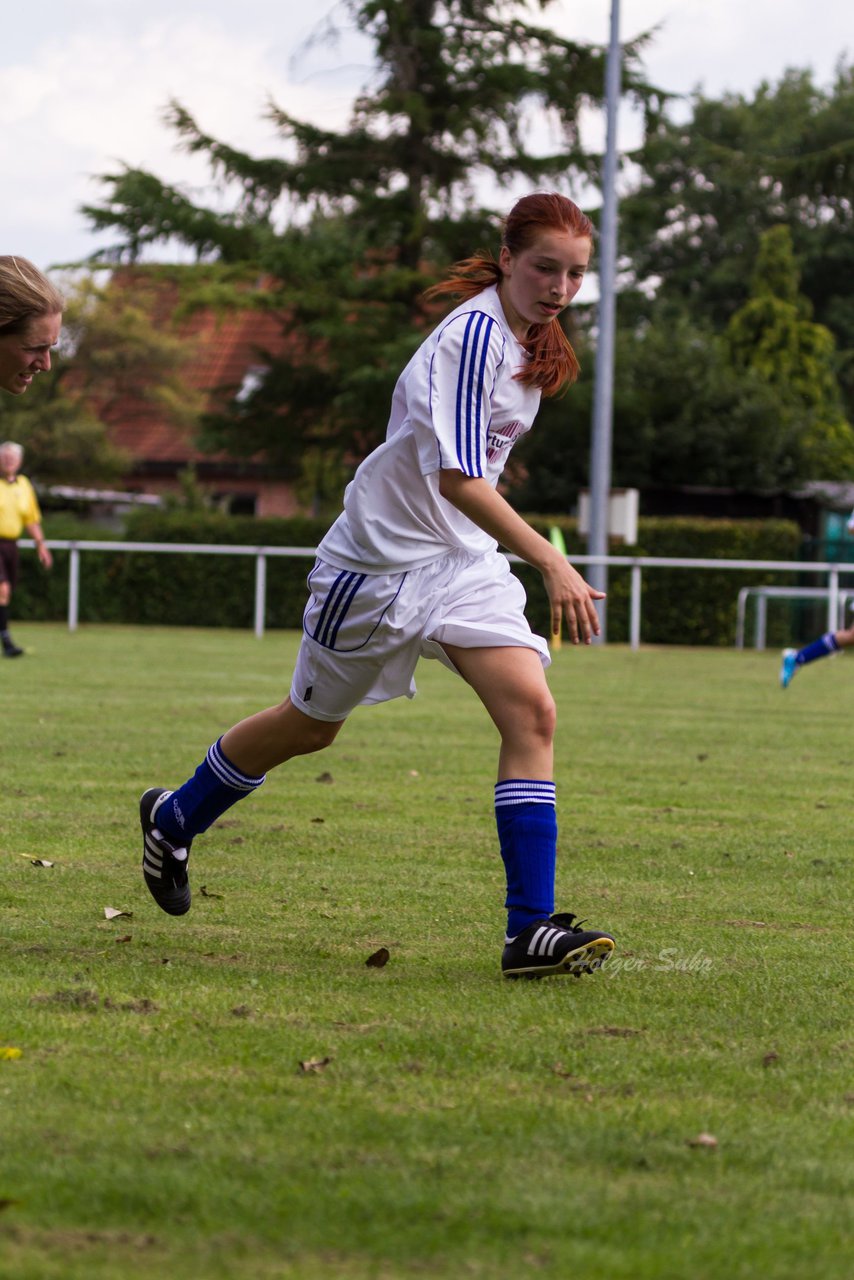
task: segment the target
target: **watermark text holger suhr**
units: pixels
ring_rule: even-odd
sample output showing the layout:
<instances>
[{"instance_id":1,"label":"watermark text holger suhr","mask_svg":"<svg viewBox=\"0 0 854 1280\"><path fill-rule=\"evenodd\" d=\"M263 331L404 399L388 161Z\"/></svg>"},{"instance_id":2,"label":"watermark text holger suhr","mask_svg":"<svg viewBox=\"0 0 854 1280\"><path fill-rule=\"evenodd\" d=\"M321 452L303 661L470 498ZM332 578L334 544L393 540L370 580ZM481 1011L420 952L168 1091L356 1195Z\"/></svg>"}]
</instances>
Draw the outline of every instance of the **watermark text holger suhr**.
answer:
<instances>
[{"instance_id":1,"label":"watermark text holger suhr","mask_svg":"<svg viewBox=\"0 0 854 1280\"><path fill-rule=\"evenodd\" d=\"M641 971L683 973L704 976L710 972L714 964L713 958L700 951L690 955L681 954L674 948L664 948L654 957L615 954L609 958L602 968L604 976L615 976L619 973L632 973Z\"/></svg>"}]
</instances>

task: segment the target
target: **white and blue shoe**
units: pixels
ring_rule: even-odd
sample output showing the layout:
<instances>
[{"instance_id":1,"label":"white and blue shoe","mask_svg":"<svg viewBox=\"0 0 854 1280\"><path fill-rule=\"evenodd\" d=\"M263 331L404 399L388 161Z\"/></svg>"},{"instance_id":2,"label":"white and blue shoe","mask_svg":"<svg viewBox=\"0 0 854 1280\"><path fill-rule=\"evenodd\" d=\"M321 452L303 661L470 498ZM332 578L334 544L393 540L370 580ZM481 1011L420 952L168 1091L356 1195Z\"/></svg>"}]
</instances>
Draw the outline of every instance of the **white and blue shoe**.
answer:
<instances>
[{"instance_id":1,"label":"white and blue shoe","mask_svg":"<svg viewBox=\"0 0 854 1280\"><path fill-rule=\"evenodd\" d=\"M797 650L791 648L783 649L782 659L779 678L781 687L785 690L790 683L797 669Z\"/></svg>"}]
</instances>

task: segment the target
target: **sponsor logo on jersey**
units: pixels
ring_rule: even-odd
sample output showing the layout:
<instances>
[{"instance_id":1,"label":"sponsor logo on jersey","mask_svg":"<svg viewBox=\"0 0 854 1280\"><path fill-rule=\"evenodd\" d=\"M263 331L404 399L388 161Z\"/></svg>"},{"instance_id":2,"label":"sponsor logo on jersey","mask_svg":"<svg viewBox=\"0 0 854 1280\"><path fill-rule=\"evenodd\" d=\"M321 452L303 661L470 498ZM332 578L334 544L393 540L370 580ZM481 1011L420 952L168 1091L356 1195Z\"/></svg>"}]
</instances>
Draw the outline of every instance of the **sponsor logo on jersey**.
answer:
<instances>
[{"instance_id":1,"label":"sponsor logo on jersey","mask_svg":"<svg viewBox=\"0 0 854 1280\"><path fill-rule=\"evenodd\" d=\"M525 424L517 420L498 428L490 429L487 435L487 458L490 463L495 462L503 454L507 453L518 438L526 432L527 428Z\"/></svg>"}]
</instances>

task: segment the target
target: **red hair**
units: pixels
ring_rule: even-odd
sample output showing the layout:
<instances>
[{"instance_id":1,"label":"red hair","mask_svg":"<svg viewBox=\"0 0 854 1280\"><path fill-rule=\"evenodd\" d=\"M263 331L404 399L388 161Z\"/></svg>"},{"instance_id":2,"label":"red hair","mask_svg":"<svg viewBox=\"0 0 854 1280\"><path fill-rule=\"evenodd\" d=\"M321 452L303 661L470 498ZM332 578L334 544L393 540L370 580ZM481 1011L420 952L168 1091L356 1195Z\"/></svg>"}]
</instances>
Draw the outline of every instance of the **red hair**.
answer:
<instances>
[{"instance_id":1,"label":"red hair","mask_svg":"<svg viewBox=\"0 0 854 1280\"><path fill-rule=\"evenodd\" d=\"M502 244L514 256L531 247L542 233L557 230L566 231L575 237L593 238L593 223L572 200L557 193L535 193L519 199L503 224ZM524 344L529 360L514 377L524 384L539 387L544 396L555 396L578 378L579 364L572 346L556 319L532 327ZM472 256L454 265L446 279L428 289L427 298L450 294L466 302L490 286L500 284L504 276L499 263L491 253L479 251Z\"/></svg>"}]
</instances>

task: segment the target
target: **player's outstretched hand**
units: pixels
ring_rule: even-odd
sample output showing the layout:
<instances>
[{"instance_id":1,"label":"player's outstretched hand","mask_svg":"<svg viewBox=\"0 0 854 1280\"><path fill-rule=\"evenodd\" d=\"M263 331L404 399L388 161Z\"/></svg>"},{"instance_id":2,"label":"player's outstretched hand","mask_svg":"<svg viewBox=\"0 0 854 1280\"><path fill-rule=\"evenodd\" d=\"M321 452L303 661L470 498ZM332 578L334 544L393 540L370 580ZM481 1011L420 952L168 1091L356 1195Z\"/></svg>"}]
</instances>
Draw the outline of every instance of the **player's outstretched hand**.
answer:
<instances>
[{"instance_id":1,"label":"player's outstretched hand","mask_svg":"<svg viewBox=\"0 0 854 1280\"><path fill-rule=\"evenodd\" d=\"M553 635L559 635L565 618L570 638L573 643L590 643L594 635L599 635L601 628L594 601L605 598L605 593L595 589L558 553L555 559L542 572L551 607L551 626Z\"/></svg>"}]
</instances>

